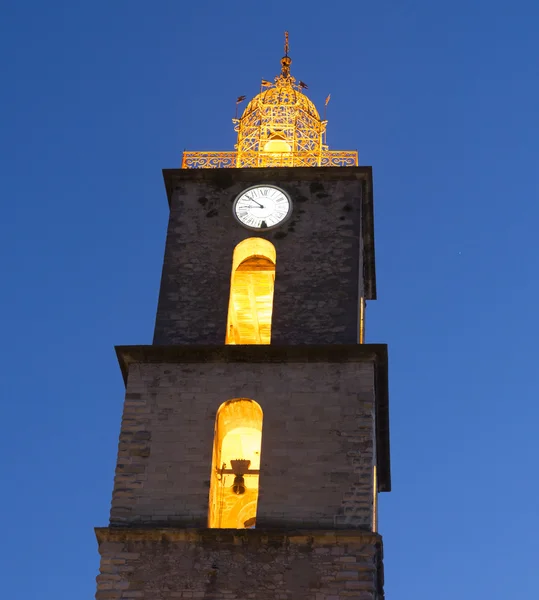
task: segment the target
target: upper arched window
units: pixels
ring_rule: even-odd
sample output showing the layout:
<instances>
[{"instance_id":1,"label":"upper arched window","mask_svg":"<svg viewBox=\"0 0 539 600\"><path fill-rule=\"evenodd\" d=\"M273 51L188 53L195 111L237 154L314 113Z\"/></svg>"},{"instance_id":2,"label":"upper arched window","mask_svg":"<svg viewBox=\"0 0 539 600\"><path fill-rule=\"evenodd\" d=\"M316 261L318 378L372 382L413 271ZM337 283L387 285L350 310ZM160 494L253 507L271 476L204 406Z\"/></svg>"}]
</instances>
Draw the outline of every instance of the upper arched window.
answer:
<instances>
[{"instance_id":1,"label":"upper arched window","mask_svg":"<svg viewBox=\"0 0 539 600\"><path fill-rule=\"evenodd\" d=\"M208 524L209 528L251 528L255 526L259 481L263 410L254 400L242 398L230 400L222 404L217 413L215 428L210 490Z\"/></svg>"},{"instance_id":2,"label":"upper arched window","mask_svg":"<svg viewBox=\"0 0 539 600\"><path fill-rule=\"evenodd\" d=\"M271 340L271 328L275 274L276 254L275 248L271 242L261 238L248 238L237 245L234 251L233 258L226 339L225 344L269 344Z\"/></svg>"}]
</instances>

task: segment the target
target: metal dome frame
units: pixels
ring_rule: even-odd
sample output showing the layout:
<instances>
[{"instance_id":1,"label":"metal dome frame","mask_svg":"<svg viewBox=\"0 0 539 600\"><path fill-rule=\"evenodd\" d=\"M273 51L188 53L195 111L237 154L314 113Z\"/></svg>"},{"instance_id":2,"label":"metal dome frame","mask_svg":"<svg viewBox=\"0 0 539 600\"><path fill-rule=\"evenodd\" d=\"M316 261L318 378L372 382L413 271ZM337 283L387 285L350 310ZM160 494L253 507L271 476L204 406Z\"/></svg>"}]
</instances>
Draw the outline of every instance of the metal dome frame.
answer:
<instances>
[{"instance_id":1,"label":"metal dome frame","mask_svg":"<svg viewBox=\"0 0 539 600\"><path fill-rule=\"evenodd\" d=\"M315 105L301 90L307 87L301 81L298 85L290 73L291 60L288 54L288 34L285 34L285 55L281 60L281 72L275 79L273 83L263 80L260 92L249 103L240 118L233 118L234 129L238 134L234 152L183 152L182 168L236 168L318 166L358 166L358 151L330 151L324 142L327 120L321 120Z\"/></svg>"}]
</instances>

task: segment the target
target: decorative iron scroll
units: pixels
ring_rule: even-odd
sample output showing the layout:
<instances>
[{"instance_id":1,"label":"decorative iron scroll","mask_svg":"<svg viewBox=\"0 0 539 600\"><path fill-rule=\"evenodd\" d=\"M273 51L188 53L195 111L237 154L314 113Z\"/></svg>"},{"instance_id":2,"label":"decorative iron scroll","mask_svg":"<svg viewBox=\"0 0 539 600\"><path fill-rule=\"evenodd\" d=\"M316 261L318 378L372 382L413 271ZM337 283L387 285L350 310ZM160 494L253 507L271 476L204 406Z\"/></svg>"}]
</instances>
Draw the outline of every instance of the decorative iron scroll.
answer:
<instances>
[{"instance_id":1,"label":"decorative iron scroll","mask_svg":"<svg viewBox=\"0 0 539 600\"><path fill-rule=\"evenodd\" d=\"M183 153L182 168L194 169L199 168L272 167L293 167L304 166L308 167L323 166L358 166L358 151L336 151L324 150L317 156L310 152L287 152L283 153L265 152L243 152L239 161L237 152L191 152L187 151Z\"/></svg>"},{"instance_id":2,"label":"decorative iron scroll","mask_svg":"<svg viewBox=\"0 0 539 600\"><path fill-rule=\"evenodd\" d=\"M358 166L358 151L322 151L320 166Z\"/></svg>"},{"instance_id":3,"label":"decorative iron scroll","mask_svg":"<svg viewBox=\"0 0 539 600\"><path fill-rule=\"evenodd\" d=\"M199 168L232 168L236 167L237 155L235 151L229 151L217 152L212 151L208 152L183 152L182 168L188 168L192 169Z\"/></svg>"}]
</instances>

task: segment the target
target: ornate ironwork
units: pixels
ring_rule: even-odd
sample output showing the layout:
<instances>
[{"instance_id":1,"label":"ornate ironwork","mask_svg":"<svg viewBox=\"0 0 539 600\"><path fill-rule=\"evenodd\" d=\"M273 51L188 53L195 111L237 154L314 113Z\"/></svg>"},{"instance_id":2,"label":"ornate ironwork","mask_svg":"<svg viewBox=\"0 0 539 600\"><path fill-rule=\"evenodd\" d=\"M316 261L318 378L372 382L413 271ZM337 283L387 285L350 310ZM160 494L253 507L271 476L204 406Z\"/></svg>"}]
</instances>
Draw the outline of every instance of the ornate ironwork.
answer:
<instances>
[{"instance_id":1,"label":"ornate ironwork","mask_svg":"<svg viewBox=\"0 0 539 600\"><path fill-rule=\"evenodd\" d=\"M185 152L183 156L182 168L216 168L290 166L353 166L358 164L357 151L330 151L324 142L327 120L321 120L315 106L302 91L308 87L302 82L296 85L296 80L290 73L291 59L288 55L289 48L288 33L285 32L285 54L281 61L281 73L274 79L275 83L262 80L260 93L250 101L240 118L233 118L234 128L237 134L236 152ZM238 102L242 101L244 97L240 96Z\"/></svg>"},{"instance_id":2,"label":"ornate ironwork","mask_svg":"<svg viewBox=\"0 0 539 600\"><path fill-rule=\"evenodd\" d=\"M237 166L237 153L234 151L214 152L216 151L202 152L194 152L186 151L183 153L182 164L182 168L233 168Z\"/></svg>"},{"instance_id":3,"label":"ornate ironwork","mask_svg":"<svg viewBox=\"0 0 539 600\"><path fill-rule=\"evenodd\" d=\"M244 167L258 167L271 166L275 167L288 166L305 166L309 167L320 166L358 166L358 151L339 151L323 150L319 157L309 152L283 153L261 153L257 152L245 153L242 158L242 165L238 164L238 154L234 152L207 152L187 151L183 152L182 168L234 168L239 166Z\"/></svg>"}]
</instances>

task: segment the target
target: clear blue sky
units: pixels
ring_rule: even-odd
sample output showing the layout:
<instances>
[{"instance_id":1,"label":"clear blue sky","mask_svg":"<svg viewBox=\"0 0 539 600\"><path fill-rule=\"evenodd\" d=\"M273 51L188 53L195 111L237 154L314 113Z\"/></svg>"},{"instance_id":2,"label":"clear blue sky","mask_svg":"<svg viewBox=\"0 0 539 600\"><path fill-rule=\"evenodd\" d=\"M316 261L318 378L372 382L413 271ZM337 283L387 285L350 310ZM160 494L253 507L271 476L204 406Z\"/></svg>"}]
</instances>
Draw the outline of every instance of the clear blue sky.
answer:
<instances>
[{"instance_id":1,"label":"clear blue sky","mask_svg":"<svg viewBox=\"0 0 539 600\"><path fill-rule=\"evenodd\" d=\"M231 123L237 95L255 95L261 78L271 79L278 72L284 29L290 30L292 73L309 84L309 95L320 108L330 92L328 142L333 149L359 149L361 163L374 166L378 301L368 304L367 341L389 343L393 492L381 496L380 530L384 537L387 600L501 600L536 597L539 584L538 451L538 205L539 2L489 0L351 2L126 1L50 2L4 0L0 5L0 51L3 61L0 90L1 256L2 266L1 435L2 596L11 600L92 598L99 565L93 527L107 522L124 389L112 346L151 343L167 220L167 203L160 169L179 166L182 149L231 149L235 141Z\"/></svg>"}]
</instances>

